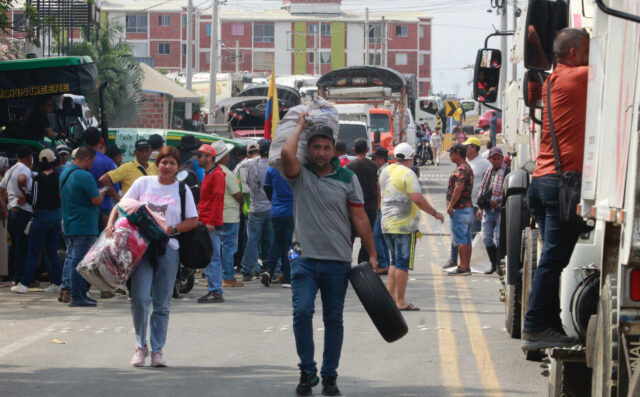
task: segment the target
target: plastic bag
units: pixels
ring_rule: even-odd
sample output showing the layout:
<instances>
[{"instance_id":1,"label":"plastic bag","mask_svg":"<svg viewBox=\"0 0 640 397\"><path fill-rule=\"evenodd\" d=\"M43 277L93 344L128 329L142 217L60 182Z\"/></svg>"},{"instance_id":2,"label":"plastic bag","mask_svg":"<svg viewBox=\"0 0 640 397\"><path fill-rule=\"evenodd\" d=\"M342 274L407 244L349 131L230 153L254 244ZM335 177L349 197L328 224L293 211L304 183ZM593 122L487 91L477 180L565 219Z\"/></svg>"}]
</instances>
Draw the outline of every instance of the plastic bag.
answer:
<instances>
[{"instance_id":1,"label":"plastic bag","mask_svg":"<svg viewBox=\"0 0 640 397\"><path fill-rule=\"evenodd\" d=\"M339 128L339 118L338 113L333 104L320 97L316 96L309 105L305 104L299 105L294 107L289 110L278 124L276 130L275 135L270 147L269 158L269 165L281 171L282 170L281 157L281 151L286 141L295 131L298 121L298 116L304 112L308 112L310 123L329 126L333 131L334 139L337 140ZM302 163L307 162L307 139L304 131L300 138L298 146L297 156Z\"/></svg>"},{"instance_id":2,"label":"plastic bag","mask_svg":"<svg viewBox=\"0 0 640 397\"><path fill-rule=\"evenodd\" d=\"M119 288L123 288L127 280L131 275L143 257L148 246L148 242L140 233L137 226L133 224L125 217L121 217L115 224L114 236L108 239L103 232L78 265L76 269L91 285L100 290L109 290Z\"/></svg>"}]
</instances>

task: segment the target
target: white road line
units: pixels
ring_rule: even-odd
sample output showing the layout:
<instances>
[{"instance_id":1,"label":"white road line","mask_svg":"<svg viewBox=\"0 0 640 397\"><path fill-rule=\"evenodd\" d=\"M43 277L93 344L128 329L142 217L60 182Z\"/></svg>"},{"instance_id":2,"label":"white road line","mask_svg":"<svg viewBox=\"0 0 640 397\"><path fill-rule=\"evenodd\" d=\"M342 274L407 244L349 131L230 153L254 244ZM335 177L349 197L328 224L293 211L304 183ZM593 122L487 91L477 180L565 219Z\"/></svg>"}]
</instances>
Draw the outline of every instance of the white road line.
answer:
<instances>
[{"instance_id":1,"label":"white road line","mask_svg":"<svg viewBox=\"0 0 640 397\"><path fill-rule=\"evenodd\" d=\"M74 317L69 317L67 322L63 322L55 323L43 328L39 331L29 335L11 344L4 347L0 348L0 357L4 357L29 345L37 341L45 336L50 332L52 332L48 330L54 328L61 328L67 326L70 321L75 321L80 319L81 317L78 316Z\"/></svg>"}]
</instances>

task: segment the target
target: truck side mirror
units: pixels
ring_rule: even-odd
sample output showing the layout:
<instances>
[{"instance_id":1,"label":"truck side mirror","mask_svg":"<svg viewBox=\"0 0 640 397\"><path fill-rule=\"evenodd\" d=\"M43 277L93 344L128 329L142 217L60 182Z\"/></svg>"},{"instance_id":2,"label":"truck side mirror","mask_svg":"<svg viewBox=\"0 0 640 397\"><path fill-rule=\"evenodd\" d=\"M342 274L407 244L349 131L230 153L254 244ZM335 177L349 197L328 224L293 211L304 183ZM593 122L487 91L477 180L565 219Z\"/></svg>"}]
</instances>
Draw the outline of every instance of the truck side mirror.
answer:
<instances>
[{"instance_id":1,"label":"truck side mirror","mask_svg":"<svg viewBox=\"0 0 640 397\"><path fill-rule=\"evenodd\" d=\"M473 94L475 99L479 102L488 103L493 103L497 100L501 66L502 62L500 51L495 49L480 49L477 54L474 72Z\"/></svg>"},{"instance_id":2,"label":"truck side mirror","mask_svg":"<svg viewBox=\"0 0 640 397\"><path fill-rule=\"evenodd\" d=\"M544 81L548 78L548 73L533 70L529 70L524 74L522 86L524 102L527 107L533 108L542 109L544 105L542 99L542 88Z\"/></svg>"},{"instance_id":3,"label":"truck side mirror","mask_svg":"<svg viewBox=\"0 0 640 397\"><path fill-rule=\"evenodd\" d=\"M550 69L554 61L553 50L553 43L558 31L568 26L569 20L569 9L566 0L535 0L528 3L526 18L526 34L524 40L524 64L526 69L531 69L544 71Z\"/></svg>"}]
</instances>

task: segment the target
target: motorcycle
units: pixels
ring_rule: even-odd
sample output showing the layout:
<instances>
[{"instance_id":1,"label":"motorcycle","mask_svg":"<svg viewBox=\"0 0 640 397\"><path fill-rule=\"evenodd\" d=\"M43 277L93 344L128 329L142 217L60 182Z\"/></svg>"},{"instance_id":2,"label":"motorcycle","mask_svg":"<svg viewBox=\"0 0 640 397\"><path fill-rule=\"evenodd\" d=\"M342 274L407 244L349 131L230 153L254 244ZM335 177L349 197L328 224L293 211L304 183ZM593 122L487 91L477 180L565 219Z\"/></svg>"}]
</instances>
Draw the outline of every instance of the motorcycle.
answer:
<instances>
[{"instance_id":1,"label":"motorcycle","mask_svg":"<svg viewBox=\"0 0 640 397\"><path fill-rule=\"evenodd\" d=\"M196 270L191 268L186 267L180 262L178 269L175 283L174 285L173 298L179 298L181 294L186 294L191 291L194 286L195 282L195 274Z\"/></svg>"},{"instance_id":2,"label":"motorcycle","mask_svg":"<svg viewBox=\"0 0 640 397\"><path fill-rule=\"evenodd\" d=\"M434 162L433 157L433 152L431 148L431 144L430 141L421 141L418 145L417 151L414 157L414 164L418 166L422 166L427 164L429 161L433 166Z\"/></svg>"}]
</instances>

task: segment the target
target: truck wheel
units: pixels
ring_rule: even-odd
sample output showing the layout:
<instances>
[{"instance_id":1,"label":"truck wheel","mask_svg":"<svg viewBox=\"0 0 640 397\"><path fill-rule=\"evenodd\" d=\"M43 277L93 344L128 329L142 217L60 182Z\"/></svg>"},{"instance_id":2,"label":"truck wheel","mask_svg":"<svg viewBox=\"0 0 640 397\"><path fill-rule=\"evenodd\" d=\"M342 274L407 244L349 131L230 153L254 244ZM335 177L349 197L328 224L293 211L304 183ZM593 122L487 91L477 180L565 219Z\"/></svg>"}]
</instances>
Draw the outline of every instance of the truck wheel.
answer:
<instances>
[{"instance_id":1,"label":"truck wheel","mask_svg":"<svg viewBox=\"0 0 640 397\"><path fill-rule=\"evenodd\" d=\"M521 292L522 286L519 284L512 285L506 284L505 303L505 323L506 329L510 337L514 339L519 339L521 336Z\"/></svg>"},{"instance_id":2,"label":"truck wheel","mask_svg":"<svg viewBox=\"0 0 640 397\"><path fill-rule=\"evenodd\" d=\"M505 215L506 253L506 266L507 284L515 284L521 280L521 276L520 271L522 267L521 253L522 245L522 232L527 223L528 215L527 207L523 194L513 194L507 198L506 203Z\"/></svg>"},{"instance_id":3,"label":"truck wheel","mask_svg":"<svg viewBox=\"0 0 640 397\"><path fill-rule=\"evenodd\" d=\"M619 367L619 346L618 323L617 300L617 276L614 274L609 274L601 291L598 307L597 323L593 355L592 390L591 395L595 397L614 397L618 395Z\"/></svg>"},{"instance_id":4,"label":"truck wheel","mask_svg":"<svg viewBox=\"0 0 640 397\"><path fill-rule=\"evenodd\" d=\"M539 230L527 228L522 233L523 237L522 241L523 247L522 287L521 323L524 326L524 319L528 309L529 299L531 291L531 287L534 274L537 267L538 259L538 251L537 253L539 234Z\"/></svg>"}]
</instances>

